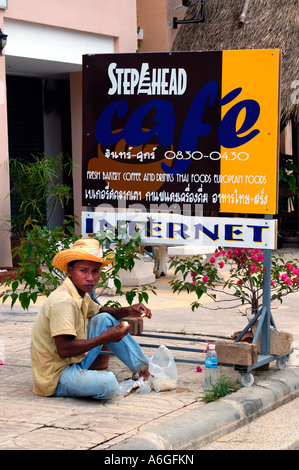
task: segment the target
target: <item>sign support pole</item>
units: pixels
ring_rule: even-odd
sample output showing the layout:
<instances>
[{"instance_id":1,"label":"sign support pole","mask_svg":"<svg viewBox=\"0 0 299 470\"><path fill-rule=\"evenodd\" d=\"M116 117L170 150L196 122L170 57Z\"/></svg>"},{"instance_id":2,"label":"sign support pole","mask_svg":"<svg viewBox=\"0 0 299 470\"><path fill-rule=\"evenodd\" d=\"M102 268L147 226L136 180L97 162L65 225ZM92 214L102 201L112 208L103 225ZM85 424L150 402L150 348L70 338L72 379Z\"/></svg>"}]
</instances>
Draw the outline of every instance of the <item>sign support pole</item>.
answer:
<instances>
[{"instance_id":1,"label":"sign support pole","mask_svg":"<svg viewBox=\"0 0 299 470\"><path fill-rule=\"evenodd\" d=\"M271 276L272 254L272 249L264 249L264 259L263 294L263 307L262 305L261 315L257 329L253 339L254 345L257 341L261 330L261 355L268 355L270 352L270 325L274 326L276 329L271 310ZM265 219L272 219L273 217L269 215L265 215Z\"/></svg>"},{"instance_id":2,"label":"sign support pole","mask_svg":"<svg viewBox=\"0 0 299 470\"><path fill-rule=\"evenodd\" d=\"M263 320L262 329L261 354L265 355L270 353L270 332L271 310L271 268L272 250L266 249L264 252L264 265L263 288L263 307L265 310L265 316Z\"/></svg>"},{"instance_id":3,"label":"sign support pole","mask_svg":"<svg viewBox=\"0 0 299 470\"><path fill-rule=\"evenodd\" d=\"M259 318L258 324L252 343L256 344L261 332L261 354L264 356L269 355L270 351L270 326L275 326L274 320L271 311L271 273L272 249L264 249L264 260L263 264L264 268L263 283L263 303L262 307L235 340L235 342L239 342L244 335ZM270 215L266 215L265 219L271 219L274 218Z\"/></svg>"},{"instance_id":4,"label":"sign support pole","mask_svg":"<svg viewBox=\"0 0 299 470\"><path fill-rule=\"evenodd\" d=\"M251 366L247 367L247 371L250 371L267 364L274 360L281 361L281 369L285 363L289 355L276 355L270 354L270 329L271 325L276 328L271 311L271 276L272 254L272 249L264 249L264 261L263 266L264 266L263 289L263 303L262 307L252 320L248 324L236 339L235 342L238 342L257 320L259 319L258 325L251 344L256 344L261 333L261 352L256 363ZM253 381L251 374L240 370L245 385L250 385ZM264 219L272 219L272 216L266 215Z\"/></svg>"}]
</instances>

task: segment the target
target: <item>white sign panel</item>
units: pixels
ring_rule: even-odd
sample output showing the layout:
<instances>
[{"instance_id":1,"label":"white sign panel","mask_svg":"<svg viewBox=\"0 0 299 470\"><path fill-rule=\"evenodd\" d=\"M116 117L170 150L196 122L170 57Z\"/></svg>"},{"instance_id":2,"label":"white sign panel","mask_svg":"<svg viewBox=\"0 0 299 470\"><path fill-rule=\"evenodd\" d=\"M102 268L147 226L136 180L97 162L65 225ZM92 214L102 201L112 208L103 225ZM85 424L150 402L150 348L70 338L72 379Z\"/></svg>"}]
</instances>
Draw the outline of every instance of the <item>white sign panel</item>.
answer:
<instances>
[{"instance_id":1,"label":"white sign panel","mask_svg":"<svg viewBox=\"0 0 299 470\"><path fill-rule=\"evenodd\" d=\"M277 229L277 221L272 219L237 218L184 216L179 214L164 213L108 212L82 212L82 236L88 236L96 234L104 230L117 231L124 240L136 235L136 230L141 239L142 244L147 245L201 245L251 248L276 249Z\"/></svg>"}]
</instances>

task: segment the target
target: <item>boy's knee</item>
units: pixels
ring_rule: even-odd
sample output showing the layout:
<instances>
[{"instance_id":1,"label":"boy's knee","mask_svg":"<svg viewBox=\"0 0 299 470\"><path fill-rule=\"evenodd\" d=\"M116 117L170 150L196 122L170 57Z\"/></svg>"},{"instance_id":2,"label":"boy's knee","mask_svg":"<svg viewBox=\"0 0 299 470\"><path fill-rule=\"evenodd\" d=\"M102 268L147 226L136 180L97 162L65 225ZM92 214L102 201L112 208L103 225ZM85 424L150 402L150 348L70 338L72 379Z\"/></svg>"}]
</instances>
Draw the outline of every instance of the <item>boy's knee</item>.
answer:
<instances>
[{"instance_id":1,"label":"boy's knee","mask_svg":"<svg viewBox=\"0 0 299 470\"><path fill-rule=\"evenodd\" d=\"M103 372L99 371L98 373L102 374L101 379L101 384L99 392L95 395L94 394L94 398L98 398L105 399L110 398L117 394L119 386L118 387L118 382L115 376L112 372Z\"/></svg>"},{"instance_id":2,"label":"boy's knee","mask_svg":"<svg viewBox=\"0 0 299 470\"><path fill-rule=\"evenodd\" d=\"M109 387L108 385L109 392L108 392L110 397L114 396L118 391L119 386L118 383L118 382L114 374L111 371L111 375L114 377L110 379Z\"/></svg>"},{"instance_id":3,"label":"boy's knee","mask_svg":"<svg viewBox=\"0 0 299 470\"><path fill-rule=\"evenodd\" d=\"M111 325L115 323L115 321L113 317L108 313L104 312L105 313L100 313L92 317L90 321L91 321L94 327L96 327L99 325L104 325L111 324Z\"/></svg>"}]
</instances>

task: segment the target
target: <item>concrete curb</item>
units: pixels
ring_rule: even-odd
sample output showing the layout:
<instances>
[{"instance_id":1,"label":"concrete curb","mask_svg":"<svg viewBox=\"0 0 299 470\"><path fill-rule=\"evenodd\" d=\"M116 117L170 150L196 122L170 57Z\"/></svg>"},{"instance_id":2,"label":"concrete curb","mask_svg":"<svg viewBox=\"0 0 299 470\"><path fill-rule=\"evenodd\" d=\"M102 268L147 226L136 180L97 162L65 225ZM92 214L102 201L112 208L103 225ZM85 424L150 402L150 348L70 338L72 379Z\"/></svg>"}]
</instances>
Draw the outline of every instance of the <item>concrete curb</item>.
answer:
<instances>
[{"instance_id":1,"label":"concrete curb","mask_svg":"<svg viewBox=\"0 0 299 470\"><path fill-rule=\"evenodd\" d=\"M251 387L246 387L233 394L214 402L205 405L196 410L189 411L184 414L152 427L106 449L110 451L117 450L195 450L217 438L228 433L254 419L299 396L299 368L293 367L289 367L279 371L269 378Z\"/></svg>"}]
</instances>

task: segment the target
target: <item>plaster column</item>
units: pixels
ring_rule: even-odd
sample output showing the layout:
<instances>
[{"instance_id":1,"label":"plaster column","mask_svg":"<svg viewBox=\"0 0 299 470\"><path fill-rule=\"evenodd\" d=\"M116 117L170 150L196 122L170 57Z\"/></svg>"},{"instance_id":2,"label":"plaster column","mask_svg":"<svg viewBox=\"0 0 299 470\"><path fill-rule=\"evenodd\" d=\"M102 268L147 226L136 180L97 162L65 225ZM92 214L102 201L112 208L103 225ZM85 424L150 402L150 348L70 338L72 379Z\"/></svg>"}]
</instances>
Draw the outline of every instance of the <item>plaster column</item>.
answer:
<instances>
[{"instance_id":1,"label":"plaster column","mask_svg":"<svg viewBox=\"0 0 299 470\"><path fill-rule=\"evenodd\" d=\"M82 170L82 72L75 72L70 74L70 84L71 106L71 118L72 140L72 157L74 162L73 167L73 183L74 205L74 215L78 217L78 221L81 227L75 226L75 230L77 234L81 234L81 228L82 198L81 191L82 193L82 178L81 174Z\"/></svg>"},{"instance_id":2,"label":"plaster column","mask_svg":"<svg viewBox=\"0 0 299 470\"><path fill-rule=\"evenodd\" d=\"M10 199L8 195L10 189L8 160L9 156L8 147L7 109L6 96L6 85L5 62L4 50L3 54L0 58L0 244L1 248L0 267L11 267L12 265L11 255L10 234L9 230L10 226L9 222L11 214L10 213ZM3 30L3 24L0 24L0 28Z\"/></svg>"}]
</instances>

